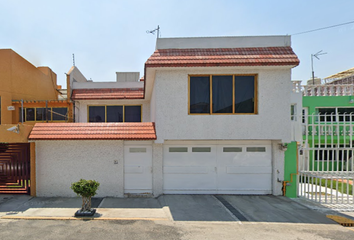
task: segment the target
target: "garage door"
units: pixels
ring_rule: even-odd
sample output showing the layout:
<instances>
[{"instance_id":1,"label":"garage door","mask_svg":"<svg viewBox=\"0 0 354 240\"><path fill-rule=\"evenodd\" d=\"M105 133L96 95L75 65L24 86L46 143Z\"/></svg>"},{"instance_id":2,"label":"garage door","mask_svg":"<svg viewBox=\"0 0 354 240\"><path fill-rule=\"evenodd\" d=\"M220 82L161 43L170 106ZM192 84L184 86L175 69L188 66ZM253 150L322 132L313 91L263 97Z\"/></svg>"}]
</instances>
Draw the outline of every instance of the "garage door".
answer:
<instances>
[{"instance_id":1,"label":"garage door","mask_svg":"<svg viewBox=\"0 0 354 240\"><path fill-rule=\"evenodd\" d=\"M143 145L141 146L125 146L124 149L124 193L141 194L152 194L152 147Z\"/></svg>"},{"instance_id":2,"label":"garage door","mask_svg":"<svg viewBox=\"0 0 354 240\"><path fill-rule=\"evenodd\" d=\"M271 162L271 146L269 142L262 144L214 145L200 145L196 144L184 145L164 145L164 193L171 194L179 193L214 194L271 194L271 188L272 171Z\"/></svg>"}]
</instances>

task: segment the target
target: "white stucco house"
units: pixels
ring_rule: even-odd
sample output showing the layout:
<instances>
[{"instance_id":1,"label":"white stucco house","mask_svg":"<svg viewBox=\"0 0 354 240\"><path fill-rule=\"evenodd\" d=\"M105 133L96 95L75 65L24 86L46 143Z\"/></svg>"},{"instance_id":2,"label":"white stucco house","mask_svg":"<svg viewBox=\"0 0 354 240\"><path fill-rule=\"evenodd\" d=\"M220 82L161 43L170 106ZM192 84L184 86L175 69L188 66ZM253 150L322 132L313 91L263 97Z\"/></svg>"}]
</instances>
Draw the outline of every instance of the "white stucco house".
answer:
<instances>
[{"instance_id":1,"label":"white stucco house","mask_svg":"<svg viewBox=\"0 0 354 240\"><path fill-rule=\"evenodd\" d=\"M165 38L157 38L156 50L146 62L144 78L140 79L139 73L117 73L117 82L96 82L88 81L75 66L68 72L68 94L74 103L75 123L36 124L28 139L36 144L36 186L37 196L75 196L70 189L70 184L82 178L98 180L102 184L97 195L121 197L133 194L156 196L163 194L267 194L281 195L284 172L284 150L281 145L291 141L291 124L290 113L292 84L291 79L291 69L300 63L291 46L290 36L262 36L256 37Z\"/></svg>"}]
</instances>

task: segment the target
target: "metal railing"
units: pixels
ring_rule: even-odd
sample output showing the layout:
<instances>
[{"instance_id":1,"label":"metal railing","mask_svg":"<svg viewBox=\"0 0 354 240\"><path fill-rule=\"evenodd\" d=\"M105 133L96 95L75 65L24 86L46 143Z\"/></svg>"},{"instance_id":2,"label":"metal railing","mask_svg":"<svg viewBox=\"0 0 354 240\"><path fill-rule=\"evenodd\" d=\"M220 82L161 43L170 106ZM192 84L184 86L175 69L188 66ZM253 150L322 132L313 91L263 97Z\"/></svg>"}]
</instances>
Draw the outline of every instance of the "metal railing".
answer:
<instances>
[{"instance_id":1,"label":"metal railing","mask_svg":"<svg viewBox=\"0 0 354 240\"><path fill-rule=\"evenodd\" d=\"M348 114L315 114L302 116L302 122L303 140L299 155L299 162L298 166L299 170L298 183L298 196L338 209L345 210L345 209L354 210L354 196L353 192L354 188L353 184L354 172L354 113Z\"/></svg>"}]
</instances>

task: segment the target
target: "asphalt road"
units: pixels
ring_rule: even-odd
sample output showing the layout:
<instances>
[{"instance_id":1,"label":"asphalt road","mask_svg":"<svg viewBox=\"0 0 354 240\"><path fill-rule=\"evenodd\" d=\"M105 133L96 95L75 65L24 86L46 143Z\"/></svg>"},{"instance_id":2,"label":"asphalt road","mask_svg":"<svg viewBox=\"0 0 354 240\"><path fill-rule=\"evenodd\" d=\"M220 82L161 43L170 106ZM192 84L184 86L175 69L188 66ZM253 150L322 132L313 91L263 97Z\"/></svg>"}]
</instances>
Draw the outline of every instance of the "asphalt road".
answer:
<instances>
[{"instance_id":1,"label":"asphalt road","mask_svg":"<svg viewBox=\"0 0 354 240\"><path fill-rule=\"evenodd\" d=\"M329 239L342 240L354 239L354 228L348 228L335 224L306 224L284 223L261 223L251 222L247 223L225 222L183 222L161 221L157 222L151 221L102 221L94 220L90 221L74 220L69 221L47 220L10 220L0 219L0 240L19 240L24 239L28 240L37 239L63 239L67 240L74 239L84 239L88 240L107 239L121 239L128 240L145 239L143 240L181 239L185 240L190 239L197 240L220 239L252 239L273 240L278 239L285 240L298 240L302 239L311 240Z\"/></svg>"}]
</instances>

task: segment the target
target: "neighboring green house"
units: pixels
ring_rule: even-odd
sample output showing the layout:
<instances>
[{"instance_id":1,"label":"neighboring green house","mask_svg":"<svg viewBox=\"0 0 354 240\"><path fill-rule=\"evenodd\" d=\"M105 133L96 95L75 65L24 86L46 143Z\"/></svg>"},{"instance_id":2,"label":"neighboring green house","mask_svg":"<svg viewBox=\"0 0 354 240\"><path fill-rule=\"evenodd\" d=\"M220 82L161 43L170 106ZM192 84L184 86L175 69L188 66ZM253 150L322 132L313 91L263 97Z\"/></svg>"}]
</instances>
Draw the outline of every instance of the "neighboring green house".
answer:
<instances>
[{"instance_id":1,"label":"neighboring green house","mask_svg":"<svg viewBox=\"0 0 354 240\"><path fill-rule=\"evenodd\" d=\"M354 87L353 83L354 79L354 68L338 73L324 79L324 84L318 85L308 85L304 87L302 103L303 107L303 131L304 147L309 149L308 163L307 170L312 171L345 171L354 168L351 159L353 155L353 134L354 112Z\"/></svg>"}]
</instances>

